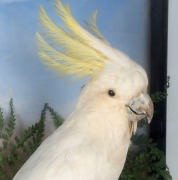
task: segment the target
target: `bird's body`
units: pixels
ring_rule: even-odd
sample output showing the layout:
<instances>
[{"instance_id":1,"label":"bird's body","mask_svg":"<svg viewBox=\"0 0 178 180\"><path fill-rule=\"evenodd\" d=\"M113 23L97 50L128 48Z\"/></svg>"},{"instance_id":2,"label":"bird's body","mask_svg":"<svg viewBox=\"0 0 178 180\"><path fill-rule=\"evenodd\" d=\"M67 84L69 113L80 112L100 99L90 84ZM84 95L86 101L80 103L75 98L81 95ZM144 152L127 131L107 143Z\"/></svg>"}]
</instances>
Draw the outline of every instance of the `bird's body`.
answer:
<instances>
[{"instance_id":1,"label":"bird's body","mask_svg":"<svg viewBox=\"0 0 178 180\"><path fill-rule=\"evenodd\" d=\"M124 164L126 155L130 140L130 135L126 129L130 126L122 124L121 125L118 118L118 123L115 119L116 117L121 118L119 115L113 117L107 113L113 113L109 110L102 113L106 116L98 116L98 113L94 112L84 115L75 111L66 122L53 133L50 137L46 139L38 149L32 156L26 165L23 166L20 172L15 179L22 179L25 177L26 180L31 180L35 179L44 180L50 180L48 179L57 180L59 179L64 180L83 180L84 178L87 180L109 180L113 179L114 180L118 179ZM119 133L118 128L122 128L122 125L125 132L121 131ZM76 119L85 121L85 123L77 122L76 123ZM121 140L119 143L118 139L124 140L124 144ZM85 111L81 113L86 113Z\"/></svg>"},{"instance_id":2,"label":"bird's body","mask_svg":"<svg viewBox=\"0 0 178 180\"><path fill-rule=\"evenodd\" d=\"M45 40L38 34L38 38L41 44L40 47L41 49L40 56L51 69L56 70L60 70L64 73L71 74L76 73L80 76L91 74L92 78L82 90L76 106L73 112L59 128L43 142L33 155L29 159L20 170L14 178L14 180L93 180L117 180L120 175L124 165L132 134L136 131L137 125L137 121L146 116L151 120L153 113L153 108L152 103L147 93L148 78L143 68L134 62L125 54L111 47L108 43L98 39L82 28L71 18L68 6L64 5L59 1L57 1L58 11L60 17L72 32L69 34L56 27L51 21L42 8L41 11L41 19L42 23L47 29L50 38L54 38L55 32L59 39L59 43L63 43L65 49L63 53L58 52L47 44ZM66 41L62 42L60 38L66 36ZM77 45L84 49L75 49ZM50 28L54 25L54 29Z\"/></svg>"}]
</instances>

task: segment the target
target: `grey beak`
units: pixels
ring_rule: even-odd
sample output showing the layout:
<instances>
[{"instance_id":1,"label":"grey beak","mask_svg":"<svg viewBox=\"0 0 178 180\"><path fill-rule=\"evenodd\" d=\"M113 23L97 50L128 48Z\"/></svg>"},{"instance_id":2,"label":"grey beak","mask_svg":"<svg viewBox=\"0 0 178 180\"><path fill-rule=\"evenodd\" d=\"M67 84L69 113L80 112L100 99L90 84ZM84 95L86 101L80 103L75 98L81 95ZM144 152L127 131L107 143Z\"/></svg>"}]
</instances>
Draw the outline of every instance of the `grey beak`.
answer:
<instances>
[{"instance_id":1,"label":"grey beak","mask_svg":"<svg viewBox=\"0 0 178 180\"><path fill-rule=\"evenodd\" d=\"M130 121L138 121L145 117L147 118L148 123L150 123L152 119L154 111L154 109L153 104L151 99L147 93L142 92L140 95L132 99L129 103L125 106L128 107L129 117Z\"/></svg>"}]
</instances>

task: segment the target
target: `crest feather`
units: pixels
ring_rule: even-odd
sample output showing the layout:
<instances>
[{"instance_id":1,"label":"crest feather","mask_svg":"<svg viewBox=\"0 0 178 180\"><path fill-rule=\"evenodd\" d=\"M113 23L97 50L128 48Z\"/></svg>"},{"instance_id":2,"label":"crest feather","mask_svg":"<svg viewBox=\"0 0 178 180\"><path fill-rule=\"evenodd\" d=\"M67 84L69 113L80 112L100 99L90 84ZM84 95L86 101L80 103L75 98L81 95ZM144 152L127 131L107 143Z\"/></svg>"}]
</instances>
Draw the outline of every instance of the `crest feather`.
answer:
<instances>
[{"instance_id":1,"label":"crest feather","mask_svg":"<svg viewBox=\"0 0 178 180\"><path fill-rule=\"evenodd\" d=\"M54 9L55 13L59 16L63 23L64 27L58 26L48 15L42 6L40 6L39 15L40 21L43 28L42 32L36 34L39 51L39 56L44 64L50 69L56 72L60 76L71 75L75 74L76 78L81 77L88 75L94 76L102 70L104 62L107 58L105 54L98 50L92 45L95 40L97 41L100 39L105 42L106 42L101 34L98 29L96 23L96 18L97 12L95 11L90 19L90 23L87 24L91 30L99 39L98 39L81 27L78 23L73 17L71 13L70 9L68 5L63 5L60 0L57 0L54 5Z\"/></svg>"},{"instance_id":2,"label":"crest feather","mask_svg":"<svg viewBox=\"0 0 178 180\"><path fill-rule=\"evenodd\" d=\"M91 32L93 34L101 40L106 43L109 44L105 39L98 28L96 23L96 19L98 12L98 10L95 10L91 15L89 18L90 22L85 21L86 24L88 28Z\"/></svg>"}]
</instances>

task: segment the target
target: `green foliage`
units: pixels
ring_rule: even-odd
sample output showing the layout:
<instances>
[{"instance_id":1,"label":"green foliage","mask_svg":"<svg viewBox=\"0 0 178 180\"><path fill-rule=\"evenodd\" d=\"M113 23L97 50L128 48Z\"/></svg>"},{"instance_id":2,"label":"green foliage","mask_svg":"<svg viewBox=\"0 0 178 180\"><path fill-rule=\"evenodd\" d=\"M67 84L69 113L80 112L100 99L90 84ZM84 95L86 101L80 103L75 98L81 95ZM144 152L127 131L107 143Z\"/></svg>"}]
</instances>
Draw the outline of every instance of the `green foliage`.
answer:
<instances>
[{"instance_id":1,"label":"green foliage","mask_svg":"<svg viewBox=\"0 0 178 180\"><path fill-rule=\"evenodd\" d=\"M9 116L7 120L7 126L5 123L5 118L4 120L2 109L0 109L0 140L2 144L0 148L0 174L1 180L9 180L13 178L13 177L20 168L30 156L39 146L43 140L45 131L45 123L46 115L47 111L49 111L52 117L55 126L57 127L62 124L62 118L47 104L45 104L43 110L42 109L40 120L36 123L30 127L29 127L23 132L18 136L12 137L14 133L15 129L15 121L16 121L13 104L13 102L11 99L10 104L10 109Z\"/></svg>"},{"instance_id":2,"label":"green foliage","mask_svg":"<svg viewBox=\"0 0 178 180\"><path fill-rule=\"evenodd\" d=\"M164 100L165 100L166 96L167 98L167 93L165 92L159 91L154 92L156 93L151 94L151 98L154 103L158 103Z\"/></svg>"},{"instance_id":3,"label":"green foliage","mask_svg":"<svg viewBox=\"0 0 178 180\"><path fill-rule=\"evenodd\" d=\"M152 139L148 138L146 135L142 134L141 135L137 135L133 136L132 140L132 144L130 148L129 149L128 154L124 168L122 173L120 177L120 180L140 180L138 179L145 180L157 180L160 178L166 180L171 180L172 178L170 174L169 170L166 164L164 151L163 152L157 148L157 144L153 143Z\"/></svg>"},{"instance_id":4,"label":"green foliage","mask_svg":"<svg viewBox=\"0 0 178 180\"><path fill-rule=\"evenodd\" d=\"M62 125L63 120L61 116L56 113L50 106L49 107L47 103L46 106L48 110L51 114L51 116L53 120L54 125L57 129L60 125Z\"/></svg>"},{"instance_id":5,"label":"green foliage","mask_svg":"<svg viewBox=\"0 0 178 180\"><path fill-rule=\"evenodd\" d=\"M10 108L9 115L7 119L7 124L4 118L2 109L0 107L0 142L2 142L0 148L0 176L2 180L8 180L12 179L15 174L30 156L39 146L42 142L44 138L45 128L45 123L47 111L49 112L52 118L55 127L58 128L62 124L63 120L48 104L45 104L41 114L40 120L36 124L29 127L23 132L18 136L14 137L15 125L15 121L16 121L12 99L10 102ZM165 156L163 152L158 149L156 144L151 139L146 136L142 134L143 135L136 135L132 137L132 145L129 149L124 169L121 175L120 180L157 180L160 176L165 180L170 180L172 179L165 161ZM158 92L151 96L156 103L163 100L163 94ZM143 120L140 124L140 126L144 126L145 124Z\"/></svg>"}]
</instances>

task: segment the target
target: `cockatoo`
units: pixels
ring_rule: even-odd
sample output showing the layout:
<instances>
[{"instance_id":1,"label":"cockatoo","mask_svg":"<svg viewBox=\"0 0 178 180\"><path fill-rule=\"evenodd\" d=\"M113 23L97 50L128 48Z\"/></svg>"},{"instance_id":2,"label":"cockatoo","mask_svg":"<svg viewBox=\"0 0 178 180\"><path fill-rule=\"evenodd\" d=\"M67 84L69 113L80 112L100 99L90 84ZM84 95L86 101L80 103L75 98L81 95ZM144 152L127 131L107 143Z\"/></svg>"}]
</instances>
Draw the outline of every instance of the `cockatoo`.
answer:
<instances>
[{"instance_id":1,"label":"cockatoo","mask_svg":"<svg viewBox=\"0 0 178 180\"><path fill-rule=\"evenodd\" d=\"M90 80L81 91L80 96L74 110L61 126L51 135L47 138L27 161L15 176L13 180L118 180L124 165L132 134L137 130L137 122L142 118L147 117L149 123L153 115L153 105L151 100L147 93L148 79L145 70L139 65L122 52L112 47L104 38L98 29L96 23L97 11L93 13L87 25L90 32L79 25L72 15L68 5L64 4L59 0L54 3L54 11L63 22L63 26L57 25L48 15L42 6L40 5L39 16L43 29L41 33L37 33L37 40L39 51L39 55L45 65L60 76L70 75L72 77L77 78L85 76L90 76Z\"/></svg>"}]
</instances>

